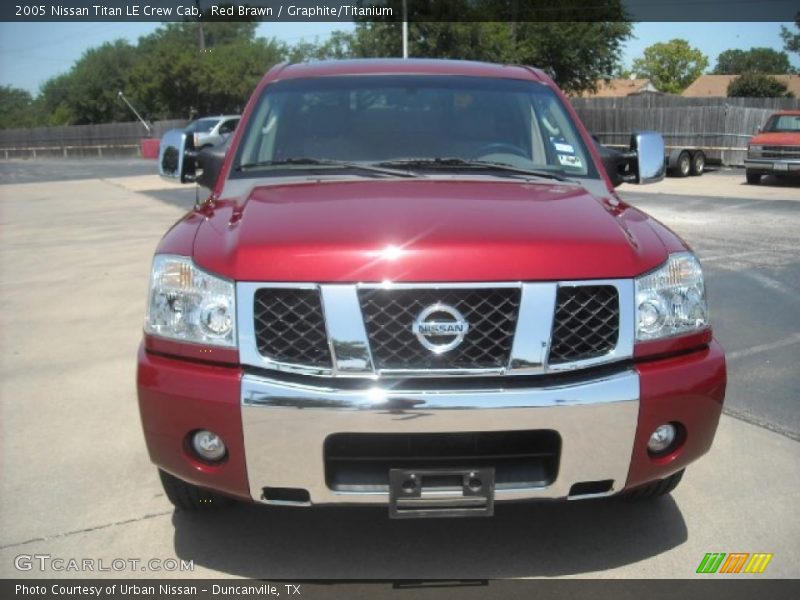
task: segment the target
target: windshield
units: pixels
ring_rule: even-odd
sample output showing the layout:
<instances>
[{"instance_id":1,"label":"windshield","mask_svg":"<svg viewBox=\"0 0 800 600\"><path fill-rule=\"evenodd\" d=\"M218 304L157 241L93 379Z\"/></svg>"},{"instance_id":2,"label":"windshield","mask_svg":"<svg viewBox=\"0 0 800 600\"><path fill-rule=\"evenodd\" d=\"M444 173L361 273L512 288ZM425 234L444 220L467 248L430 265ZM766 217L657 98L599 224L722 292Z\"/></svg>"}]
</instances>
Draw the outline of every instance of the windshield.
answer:
<instances>
[{"instance_id":1,"label":"windshield","mask_svg":"<svg viewBox=\"0 0 800 600\"><path fill-rule=\"evenodd\" d=\"M380 164L405 163L410 168L463 169L468 167L465 161L482 161L534 171L577 177L599 177L570 118L556 95L546 86L529 81L475 77L419 75L346 76L280 81L267 87L247 124L231 177L263 176L269 170L346 168L321 161Z\"/></svg>"},{"instance_id":2,"label":"windshield","mask_svg":"<svg viewBox=\"0 0 800 600\"><path fill-rule=\"evenodd\" d=\"M220 120L219 118L208 118L206 119L201 119L194 121L187 126L186 131L192 133L206 133L212 130L215 126Z\"/></svg>"},{"instance_id":3,"label":"windshield","mask_svg":"<svg viewBox=\"0 0 800 600\"><path fill-rule=\"evenodd\" d=\"M768 132L800 132L800 115L773 115L768 121L763 131Z\"/></svg>"}]
</instances>

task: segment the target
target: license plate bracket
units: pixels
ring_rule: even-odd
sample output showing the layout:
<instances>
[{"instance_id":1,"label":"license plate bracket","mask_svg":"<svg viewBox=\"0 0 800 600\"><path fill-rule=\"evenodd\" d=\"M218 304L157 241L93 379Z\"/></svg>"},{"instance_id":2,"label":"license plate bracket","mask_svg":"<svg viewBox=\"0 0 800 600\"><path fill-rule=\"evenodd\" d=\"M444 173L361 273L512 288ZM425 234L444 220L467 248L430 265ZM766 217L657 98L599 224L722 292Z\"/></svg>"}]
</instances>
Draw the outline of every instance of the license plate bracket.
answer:
<instances>
[{"instance_id":1,"label":"license plate bracket","mask_svg":"<svg viewBox=\"0 0 800 600\"><path fill-rule=\"evenodd\" d=\"M465 517L470 516L492 516L494 508L495 482L495 472L493 467L444 469L390 469L389 474L390 489L389 508L389 518Z\"/></svg>"}]
</instances>

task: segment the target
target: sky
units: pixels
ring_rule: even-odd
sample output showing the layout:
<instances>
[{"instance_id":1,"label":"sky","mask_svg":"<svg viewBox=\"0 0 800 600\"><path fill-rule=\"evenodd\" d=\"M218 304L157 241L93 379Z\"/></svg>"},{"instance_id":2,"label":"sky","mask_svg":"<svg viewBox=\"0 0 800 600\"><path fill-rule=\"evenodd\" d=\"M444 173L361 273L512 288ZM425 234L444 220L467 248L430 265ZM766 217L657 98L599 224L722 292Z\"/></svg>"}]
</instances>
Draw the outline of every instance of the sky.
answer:
<instances>
[{"instance_id":1,"label":"sky","mask_svg":"<svg viewBox=\"0 0 800 600\"><path fill-rule=\"evenodd\" d=\"M0 85L9 85L25 89L35 95L44 82L51 77L68 71L74 62L88 49L109 41L124 38L135 44L139 37L149 34L158 27L157 23L92 22L86 23L15 23L1 22L0 27ZM748 49L752 47L770 47L780 51L784 48L780 34L781 23L761 22L735 23L677 23L650 22L635 24L634 37L626 45L623 58L626 67L630 67L633 59L642 55L644 49L651 44L683 37L709 57L709 69L714 67L718 53L731 48ZM324 41L334 29L347 29L349 24L296 22L298 23L261 23L256 34L265 37L274 37L287 43ZM800 69L800 61L796 55L791 55L793 66ZM795 31L793 23L784 23L790 30Z\"/></svg>"}]
</instances>

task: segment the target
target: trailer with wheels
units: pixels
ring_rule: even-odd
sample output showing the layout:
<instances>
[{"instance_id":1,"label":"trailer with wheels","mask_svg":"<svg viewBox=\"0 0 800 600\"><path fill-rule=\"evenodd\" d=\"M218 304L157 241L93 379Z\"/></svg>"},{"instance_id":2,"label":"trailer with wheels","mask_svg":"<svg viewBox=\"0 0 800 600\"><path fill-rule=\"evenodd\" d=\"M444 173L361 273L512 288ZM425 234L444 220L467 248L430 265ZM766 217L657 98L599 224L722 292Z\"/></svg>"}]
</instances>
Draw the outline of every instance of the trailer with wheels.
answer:
<instances>
[{"instance_id":1,"label":"trailer with wheels","mask_svg":"<svg viewBox=\"0 0 800 600\"><path fill-rule=\"evenodd\" d=\"M706 164L706 155L703 149L695 147L675 147L668 150L665 160L668 175L676 177L698 176L703 174Z\"/></svg>"},{"instance_id":2,"label":"trailer with wheels","mask_svg":"<svg viewBox=\"0 0 800 600\"><path fill-rule=\"evenodd\" d=\"M677 177L698 176L704 173L707 159L705 151L697 147L666 147L665 152L665 169L667 175ZM626 152L620 150L618 145L606 145L601 143L599 137L595 134L591 134L592 138L609 175L612 179L612 183L616 186L626 181L633 174L624 172L617 172L617 163L623 164L622 158Z\"/></svg>"}]
</instances>

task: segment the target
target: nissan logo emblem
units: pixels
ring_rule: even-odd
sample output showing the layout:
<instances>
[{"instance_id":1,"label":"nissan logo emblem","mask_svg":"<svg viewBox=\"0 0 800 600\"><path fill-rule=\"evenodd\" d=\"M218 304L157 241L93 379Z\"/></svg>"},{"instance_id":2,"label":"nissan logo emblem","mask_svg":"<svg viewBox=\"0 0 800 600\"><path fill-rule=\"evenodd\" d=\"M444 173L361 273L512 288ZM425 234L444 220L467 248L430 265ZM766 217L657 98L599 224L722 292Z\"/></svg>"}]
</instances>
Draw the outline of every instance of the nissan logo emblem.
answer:
<instances>
[{"instance_id":1,"label":"nissan logo emblem","mask_svg":"<svg viewBox=\"0 0 800 600\"><path fill-rule=\"evenodd\" d=\"M436 303L424 309L417 317L412 325L412 331L423 346L435 354L442 354L451 350L460 345L469 329L469 324L459 311L451 306L441 303Z\"/></svg>"}]
</instances>

